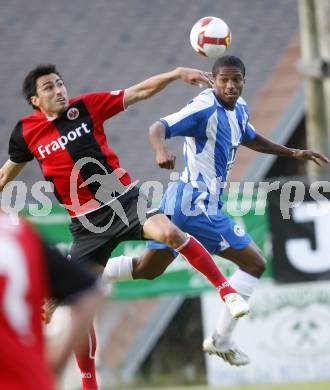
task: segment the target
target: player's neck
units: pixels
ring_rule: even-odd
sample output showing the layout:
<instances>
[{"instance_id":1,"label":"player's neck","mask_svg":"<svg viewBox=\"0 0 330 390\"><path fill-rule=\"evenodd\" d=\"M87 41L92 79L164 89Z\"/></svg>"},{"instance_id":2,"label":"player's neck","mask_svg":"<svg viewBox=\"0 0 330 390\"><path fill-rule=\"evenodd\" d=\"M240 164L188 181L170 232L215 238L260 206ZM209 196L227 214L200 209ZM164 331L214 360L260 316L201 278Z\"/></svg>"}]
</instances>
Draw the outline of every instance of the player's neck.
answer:
<instances>
[{"instance_id":1,"label":"player's neck","mask_svg":"<svg viewBox=\"0 0 330 390\"><path fill-rule=\"evenodd\" d=\"M236 105L236 100L235 103L231 104L229 104L223 101L220 97L215 94L216 98L223 108L227 110L233 111L235 109Z\"/></svg>"},{"instance_id":2,"label":"player's neck","mask_svg":"<svg viewBox=\"0 0 330 390\"><path fill-rule=\"evenodd\" d=\"M42 110L40 110L44 115L47 119L48 121L52 121L58 118L60 114L58 113L50 112Z\"/></svg>"},{"instance_id":3,"label":"player's neck","mask_svg":"<svg viewBox=\"0 0 330 390\"><path fill-rule=\"evenodd\" d=\"M220 99L219 100L220 102L223 107L227 110L233 111L235 109L236 103L236 102L233 104L229 104L225 102Z\"/></svg>"},{"instance_id":4,"label":"player's neck","mask_svg":"<svg viewBox=\"0 0 330 390\"><path fill-rule=\"evenodd\" d=\"M52 121L56 119L58 116L56 115L45 115L48 121Z\"/></svg>"}]
</instances>

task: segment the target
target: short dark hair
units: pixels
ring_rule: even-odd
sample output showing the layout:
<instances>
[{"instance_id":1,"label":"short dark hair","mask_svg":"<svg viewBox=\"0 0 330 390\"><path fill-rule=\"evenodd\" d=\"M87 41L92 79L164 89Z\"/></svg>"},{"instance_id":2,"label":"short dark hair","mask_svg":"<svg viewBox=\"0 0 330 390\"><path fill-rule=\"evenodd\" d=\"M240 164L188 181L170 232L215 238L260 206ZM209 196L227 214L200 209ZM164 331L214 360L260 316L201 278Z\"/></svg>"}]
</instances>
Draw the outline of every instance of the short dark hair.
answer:
<instances>
[{"instance_id":1,"label":"short dark hair","mask_svg":"<svg viewBox=\"0 0 330 390\"><path fill-rule=\"evenodd\" d=\"M231 66L239 68L242 72L244 78L246 72L244 62L243 64L242 60L235 56L229 55L224 55L226 56L219 57L215 62L212 69L212 73L215 78L221 68L227 66Z\"/></svg>"},{"instance_id":2,"label":"short dark hair","mask_svg":"<svg viewBox=\"0 0 330 390\"><path fill-rule=\"evenodd\" d=\"M60 74L57 70L55 65L51 64L40 64L37 66L28 73L23 82L22 88L22 92L27 102L35 108L31 102L31 97L36 95L36 82L39 77L53 73L58 75L58 76L62 78Z\"/></svg>"}]
</instances>

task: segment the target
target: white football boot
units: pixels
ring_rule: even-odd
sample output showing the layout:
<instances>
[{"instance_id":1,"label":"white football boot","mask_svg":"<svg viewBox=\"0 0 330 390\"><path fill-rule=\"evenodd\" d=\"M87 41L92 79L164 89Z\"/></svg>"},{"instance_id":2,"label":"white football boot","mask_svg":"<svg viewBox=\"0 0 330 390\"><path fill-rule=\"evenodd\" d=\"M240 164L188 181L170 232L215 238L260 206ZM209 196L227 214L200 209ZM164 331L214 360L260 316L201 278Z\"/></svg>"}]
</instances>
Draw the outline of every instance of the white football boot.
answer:
<instances>
[{"instance_id":1,"label":"white football boot","mask_svg":"<svg viewBox=\"0 0 330 390\"><path fill-rule=\"evenodd\" d=\"M239 294L235 293L231 293L229 294L228 294L224 297L224 301L231 314L234 319L238 319L248 314L250 310L249 305Z\"/></svg>"},{"instance_id":2,"label":"white football boot","mask_svg":"<svg viewBox=\"0 0 330 390\"><path fill-rule=\"evenodd\" d=\"M235 343L231 341L224 342L219 335L215 333L212 337L206 338L203 343L203 351L211 355L216 355L223 359L224 361L233 366L243 366L249 364L250 362L248 355L247 355L237 347Z\"/></svg>"}]
</instances>

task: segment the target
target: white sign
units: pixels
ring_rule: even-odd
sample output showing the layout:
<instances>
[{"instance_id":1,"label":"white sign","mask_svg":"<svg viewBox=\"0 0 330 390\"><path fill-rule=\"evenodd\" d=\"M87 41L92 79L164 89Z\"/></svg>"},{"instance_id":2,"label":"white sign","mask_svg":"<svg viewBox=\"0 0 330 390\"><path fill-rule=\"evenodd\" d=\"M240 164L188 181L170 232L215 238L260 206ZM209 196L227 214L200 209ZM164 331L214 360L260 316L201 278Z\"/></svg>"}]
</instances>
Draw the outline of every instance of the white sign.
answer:
<instances>
[{"instance_id":1,"label":"white sign","mask_svg":"<svg viewBox=\"0 0 330 390\"><path fill-rule=\"evenodd\" d=\"M247 366L238 368L229 365L216 356L206 356L208 382L210 386L224 386L241 384L274 383L281 383L297 381L303 381L326 380L330 379L330 371L326 368L330 366L330 284L326 282L317 282L282 285L278 286L269 281L264 281L260 286L251 300L251 315L240 320L234 332L233 338L236 343L251 359L251 363ZM219 303L219 296L215 293L203 294L202 301L203 322L205 336L212 335L217 319L217 310L215 310Z\"/></svg>"}]
</instances>

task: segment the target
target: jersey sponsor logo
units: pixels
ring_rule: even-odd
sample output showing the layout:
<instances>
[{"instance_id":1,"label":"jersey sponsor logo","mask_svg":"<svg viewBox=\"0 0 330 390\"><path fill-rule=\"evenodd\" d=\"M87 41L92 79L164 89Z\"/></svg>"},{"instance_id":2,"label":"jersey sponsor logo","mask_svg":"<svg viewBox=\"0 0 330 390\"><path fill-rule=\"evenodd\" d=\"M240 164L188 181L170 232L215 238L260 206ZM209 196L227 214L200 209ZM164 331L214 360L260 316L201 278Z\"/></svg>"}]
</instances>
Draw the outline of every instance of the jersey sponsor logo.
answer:
<instances>
[{"instance_id":1,"label":"jersey sponsor logo","mask_svg":"<svg viewBox=\"0 0 330 390\"><path fill-rule=\"evenodd\" d=\"M69 109L67 113L67 118L70 120L74 120L78 118L79 116L79 110L77 108L73 107Z\"/></svg>"},{"instance_id":2,"label":"jersey sponsor logo","mask_svg":"<svg viewBox=\"0 0 330 390\"><path fill-rule=\"evenodd\" d=\"M118 96L121 92L121 90L113 90L115 91L111 91L110 94L116 96Z\"/></svg>"},{"instance_id":3,"label":"jersey sponsor logo","mask_svg":"<svg viewBox=\"0 0 330 390\"><path fill-rule=\"evenodd\" d=\"M68 132L67 135L63 135L50 143L45 145L40 145L37 149L39 153L41 158L43 159L50 154L59 150L65 150L65 148L68 143L68 142L72 142L81 137L91 132L91 131L87 126L87 124L83 122L80 126Z\"/></svg>"}]
</instances>

